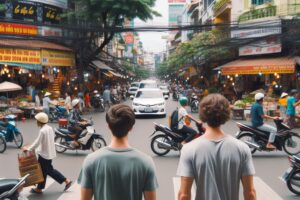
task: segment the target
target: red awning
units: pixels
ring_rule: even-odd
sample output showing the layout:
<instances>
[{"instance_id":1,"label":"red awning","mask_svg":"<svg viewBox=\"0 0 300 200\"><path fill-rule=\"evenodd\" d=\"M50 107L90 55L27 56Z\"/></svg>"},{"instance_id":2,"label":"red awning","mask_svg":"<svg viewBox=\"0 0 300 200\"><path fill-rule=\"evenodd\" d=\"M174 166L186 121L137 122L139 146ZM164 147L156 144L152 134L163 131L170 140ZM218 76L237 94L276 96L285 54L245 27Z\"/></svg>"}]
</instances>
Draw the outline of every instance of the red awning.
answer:
<instances>
[{"instance_id":1,"label":"red awning","mask_svg":"<svg viewBox=\"0 0 300 200\"><path fill-rule=\"evenodd\" d=\"M13 47L17 48L36 49L48 49L55 50L68 51L72 51L72 49L65 47L65 46L54 43L46 42L47 41L33 40L27 40L9 39L1 39L0 42L0 47Z\"/></svg>"},{"instance_id":2,"label":"red awning","mask_svg":"<svg viewBox=\"0 0 300 200\"><path fill-rule=\"evenodd\" d=\"M275 58L268 58L246 59L241 59L230 62L220 67L221 69L222 75L249 74L260 74L258 73L267 74L271 74L275 73L282 74L287 74L294 73L295 71L296 60L292 57L279 57Z\"/></svg>"}]
</instances>

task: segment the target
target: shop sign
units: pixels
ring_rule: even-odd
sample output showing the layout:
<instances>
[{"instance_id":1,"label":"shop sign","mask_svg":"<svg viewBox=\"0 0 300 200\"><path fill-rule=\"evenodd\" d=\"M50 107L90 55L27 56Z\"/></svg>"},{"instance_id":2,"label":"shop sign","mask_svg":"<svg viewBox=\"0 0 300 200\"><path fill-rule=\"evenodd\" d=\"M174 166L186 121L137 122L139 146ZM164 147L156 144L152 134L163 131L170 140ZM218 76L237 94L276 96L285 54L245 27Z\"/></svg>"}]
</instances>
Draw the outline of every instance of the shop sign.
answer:
<instances>
[{"instance_id":1,"label":"shop sign","mask_svg":"<svg viewBox=\"0 0 300 200\"><path fill-rule=\"evenodd\" d=\"M60 8L67 9L68 7L68 0L31 0L29 1L36 2L46 4L59 7Z\"/></svg>"},{"instance_id":2,"label":"shop sign","mask_svg":"<svg viewBox=\"0 0 300 200\"><path fill-rule=\"evenodd\" d=\"M186 3L186 0L168 0L168 3Z\"/></svg>"},{"instance_id":3,"label":"shop sign","mask_svg":"<svg viewBox=\"0 0 300 200\"><path fill-rule=\"evenodd\" d=\"M30 21L35 22L37 17L37 6L33 3L26 1L27 2L21 1L14 1L12 2L13 8L13 19L28 21Z\"/></svg>"},{"instance_id":4,"label":"shop sign","mask_svg":"<svg viewBox=\"0 0 300 200\"><path fill-rule=\"evenodd\" d=\"M22 63L29 64L40 64L40 51L38 50L28 50L24 49L8 48L0 48L0 62Z\"/></svg>"},{"instance_id":5,"label":"shop sign","mask_svg":"<svg viewBox=\"0 0 300 200\"><path fill-rule=\"evenodd\" d=\"M75 66L75 58L74 53L70 52L59 51L49 50L42 50L42 65L45 66Z\"/></svg>"},{"instance_id":6,"label":"shop sign","mask_svg":"<svg viewBox=\"0 0 300 200\"><path fill-rule=\"evenodd\" d=\"M44 26L40 26L42 27L39 27L39 35L43 36L47 36L50 37L48 36L52 37L50 36L57 37L62 37L63 33L62 35L62 29L58 28Z\"/></svg>"},{"instance_id":7,"label":"shop sign","mask_svg":"<svg viewBox=\"0 0 300 200\"><path fill-rule=\"evenodd\" d=\"M295 66L293 65L280 65L276 66L231 66L233 67L228 66L224 67L221 69L222 75L233 75L237 74L241 75L246 74L250 75L251 74L260 74L258 73L267 74L272 74L276 73L281 74L287 74L294 73L295 69Z\"/></svg>"},{"instance_id":8,"label":"shop sign","mask_svg":"<svg viewBox=\"0 0 300 200\"><path fill-rule=\"evenodd\" d=\"M126 33L125 38L125 43L128 44L133 44L134 42L134 34L132 33Z\"/></svg>"},{"instance_id":9,"label":"shop sign","mask_svg":"<svg viewBox=\"0 0 300 200\"><path fill-rule=\"evenodd\" d=\"M62 9L54 6L47 5L43 5L43 22L46 23L54 24L58 24L61 20Z\"/></svg>"},{"instance_id":10,"label":"shop sign","mask_svg":"<svg viewBox=\"0 0 300 200\"><path fill-rule=\"evenodd\" d=\"M257 55L264 54L280 53L282 49L282 45L280 39L277 37L273 37L267 39L261 40L257 42L252 43L246 46L240 47L239 50L239 56Z\"/></svg>"},{"instance_id":11,"label":"shop sign","mask_svg":"<svg viewBox=\"0 0 300 200\"><path fill-rule=\"evenodd\" d=\"M38 34L38 30L37 26L21 24L8 23L4 23L0 22L0 34L8 34L19 35L23 35L36 36Z\"/></svg>"},{"instance_id":12,"label":"shop sign","mask_svg":"<svg viewBox=\"0 0 300 200\"><path fill-rule=\"evenodd\" d=\"M275 20L273 21L267 22L263 22L247 24L242 24L235 28L232 29L235 29L231 31L231 38L237 38L241 39L248 38L255 38L262 37L266 36L271 35L281 34L282 30L281 25L281 20Z\"/></svg>"}]
</instances>

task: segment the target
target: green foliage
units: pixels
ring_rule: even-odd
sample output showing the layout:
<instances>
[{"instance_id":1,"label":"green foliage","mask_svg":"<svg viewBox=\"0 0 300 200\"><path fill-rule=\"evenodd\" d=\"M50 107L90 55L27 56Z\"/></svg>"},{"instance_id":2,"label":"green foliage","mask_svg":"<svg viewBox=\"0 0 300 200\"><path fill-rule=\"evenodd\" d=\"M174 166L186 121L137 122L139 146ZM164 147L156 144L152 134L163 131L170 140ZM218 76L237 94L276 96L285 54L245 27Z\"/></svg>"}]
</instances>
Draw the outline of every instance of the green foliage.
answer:
<instances>
[{"instance_id":1,"label":"green foliage","mask_svg":"<svg viewBox=\"0 0 300 200\"><path fill-rule=\"evenodd\" d=\"M191 65L196 66L201 62L205 62L207 63L213 61L217 61L226 57L230 54L229 48L223 46L223 48L217 45L224 40L224 35L218 30L215 29L209 32L205 32L201 33L196 36L190 41L179 44L174 52L170 54L169 58L168 58L167 62L163 63L157 70L157 74L161 76L166 75L171 72L176 71L182 67Z\"/></svg>"}]
</instances>

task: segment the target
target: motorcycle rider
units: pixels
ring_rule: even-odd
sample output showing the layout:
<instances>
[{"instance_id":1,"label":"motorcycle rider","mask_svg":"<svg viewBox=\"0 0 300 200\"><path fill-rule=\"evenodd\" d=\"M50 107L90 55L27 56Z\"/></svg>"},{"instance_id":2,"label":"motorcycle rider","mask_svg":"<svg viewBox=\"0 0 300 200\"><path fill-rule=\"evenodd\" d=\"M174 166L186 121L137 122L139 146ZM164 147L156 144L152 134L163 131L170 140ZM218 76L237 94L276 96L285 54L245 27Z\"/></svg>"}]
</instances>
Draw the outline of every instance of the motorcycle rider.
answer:
<instances>
[{"instance_id":1,"label":"motorcycle rider","mask_svg":"<svg viewBox=\"0 0 300 200\"><path fill-rule=\"evenodd\" d=\"M73 108L71 112L70 113L69 118L68 120L70 125L68 126L68 130L73 134L69 135L74 139L73 143L72 143L74 147L75 147L79 146L78 139L83 130L84 129L80 126L83 125L84 125L88 122L86 120L81 117L80 106L80 100L78 99L74 99L72 102L72 106Z\"/></svg>"},{"instance_id":2,"label":"motorcycle rider","mask_svg":"<svg viewBox=\"0 0 300 200\"><path fill-rule=\"evenodd\" d=\"M50 99L51 94L50 92L46 92L43 99L43 110L49 117L50 111L50 104L55 105L55 102Z\"/></svg>"},{"instance_id":3,"label":"motorcycle rider","mask_svg":"<svg viewBox=\"0 0 300 200\"><path fill-rule=\"evenodd\" d=\"M187 113L186 107L188 106L188 101L187 97L183 96L179 98L180 107L178 110L178 133L183 135L185 138L185 140L181 143L182 145L189 142L194 138L197 133L197 131L190 127L189 126L190 119L196 122L201 123L201 122L193 117Z\"/></svg>"},{"instance_id":4,"label":"motorcycle rider","mask_svg":"<svg viewBox=\"0 0 300 200\"><path fill-rule=\"evenodd\" d=\"M290 95L288 98L287 103L287 109L286 113L287 119L287 124L291 127L293 128L295 125L295 118L297 117L296 112L296 107L300 105L300 101L297 102L298 91L296 89L292 89L294 90L291 90Z\"/></svg>"},{"instance_id":5,"label":"motorcycle rider","mask_svg":"<svg viewBox=\"0 0 300 200\"><path fill-rule=\"evenodd\" d=\"M274 120L279 118L277 117L272 117L264 114L262 103L263 103L264 95L263 93L257 93L255 96L255 100L256 102L252 105L251 112L251 118L252 126L262 131L270 132L268 143L267 142L266 148L269 149L274 150L276 147L272 144L275 140L276 135L277 131L276 127L274 127L270 125L264 123L263 120L264 118L268 119L272 119Z\"/></svg>"}]
</instances>

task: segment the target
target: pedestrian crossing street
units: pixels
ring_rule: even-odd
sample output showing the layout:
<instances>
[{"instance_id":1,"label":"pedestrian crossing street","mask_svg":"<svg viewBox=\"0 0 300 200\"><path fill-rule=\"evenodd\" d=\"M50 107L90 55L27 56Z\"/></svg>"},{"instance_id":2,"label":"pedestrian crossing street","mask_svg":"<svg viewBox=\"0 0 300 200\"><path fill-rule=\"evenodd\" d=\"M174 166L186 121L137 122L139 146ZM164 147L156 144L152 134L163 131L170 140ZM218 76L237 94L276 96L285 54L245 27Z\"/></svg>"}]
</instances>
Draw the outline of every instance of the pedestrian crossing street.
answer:
<instances>
[{"instance_id":1,"label":"pedestrian crossing street","mask_svg":"<svg viewBox=\"0 0 300 200\"><path fill-rule=\"evenodd\" d=\"M258 177L254 177L254 183L257 195L257 200L264 200L268 199L277 200L283 200L277 193L260 178ZM72 185L67 192L63 192L58 199L59 200L73 200L80 199L80 185L78 185L76 181ZM173 181L174 191L175 200L178 200L177 197L180 186L180 178L178 177L173 177ZM36 195L30 193L30 189L33 187L26 187L22 192L22 197L26 197L30 200L32 195ZM46 193L48 188L55 182L52 178L47 178L47 181L46 186L44 192ZM192 199L196 198L195 197L195 185L194 183L192 190ZM241 199L243 199L241 193L240 195Z\"/></svg>"}]
</instances>

